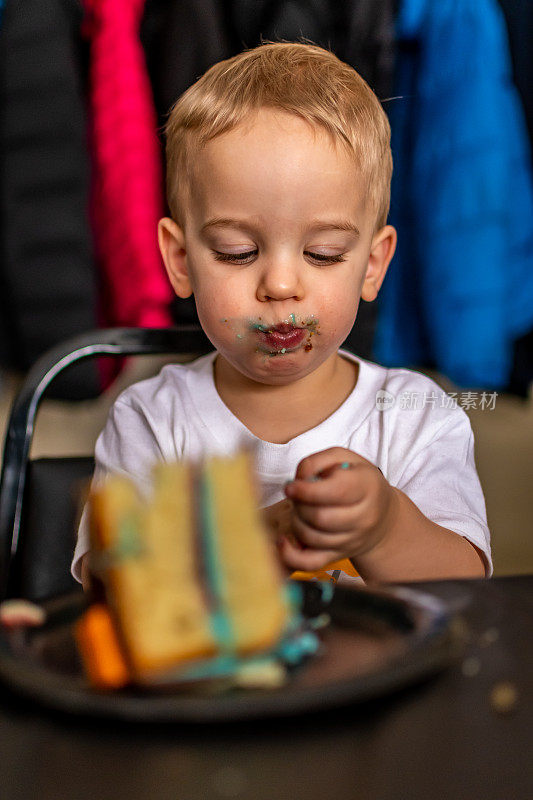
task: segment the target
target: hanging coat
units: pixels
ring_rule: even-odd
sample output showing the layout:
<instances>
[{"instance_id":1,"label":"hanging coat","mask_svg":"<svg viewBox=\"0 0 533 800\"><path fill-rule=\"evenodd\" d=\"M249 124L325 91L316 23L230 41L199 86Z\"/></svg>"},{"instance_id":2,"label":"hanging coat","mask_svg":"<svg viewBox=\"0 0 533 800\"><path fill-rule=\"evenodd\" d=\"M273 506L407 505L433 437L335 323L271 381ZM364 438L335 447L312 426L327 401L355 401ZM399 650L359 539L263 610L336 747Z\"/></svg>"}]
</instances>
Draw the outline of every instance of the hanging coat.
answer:
<instances>
[{"instance_id":1,"label":"hanging coat","mask_svg":"<svg viewBox=\"0 0 533 800\"><path fill-rule=\"evenodd\" d=\"M76 0L10 0L3 9L0 34L2 41L0 67L0 196L2 233L0 267L0 366L25 371L46 350L62 340L97 326L97 286L94 271L91 234L87 215L89 168L86 146L86 121L83 91L83 66L79 35L81 10ZM69 369L53 383L50 395L80 399L100 393L100 378L94 361L89 360Z\"/></svg>"},{"instance_id":2,"label":"hanging coat","mask_svg":"<svg viewBox=\"0 0 533 800\"><path fill-rule=\"evenodd\" d=\"M507 384L512 364L513 341L533 327L533 195L529 144L520 101L512 79L507 35L501 10L495 0L401 0L397 21L398 55L395 94L403 97L389 104L395 164L390 221L398 228L399 246L382 289L376 345L377 359L390 366L431 364L461 386L501 388Z\"/></svg>"}]
</instances>

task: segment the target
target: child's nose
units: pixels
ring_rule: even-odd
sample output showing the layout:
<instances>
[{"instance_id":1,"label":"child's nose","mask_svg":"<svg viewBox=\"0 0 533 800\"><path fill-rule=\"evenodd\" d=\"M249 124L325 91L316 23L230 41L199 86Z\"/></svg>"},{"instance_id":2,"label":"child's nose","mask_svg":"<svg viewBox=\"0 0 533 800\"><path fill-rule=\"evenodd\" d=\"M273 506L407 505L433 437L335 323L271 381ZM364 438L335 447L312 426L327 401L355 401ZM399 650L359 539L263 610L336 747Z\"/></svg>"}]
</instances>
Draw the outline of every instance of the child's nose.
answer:
<instances>
[{"instance_id":1,"label":"child's nose","mask_svg":"<svg viewBox=\"0 0 533 800\"><path fill-rule=\"evenodd\" d=\"M262 301L274 300L301 299L303 295L303 289L300 272L296 266L292 264L286 259L281 259L265 265L262 271L257 289L257 298Z\"/></svg>"}]
</instances>

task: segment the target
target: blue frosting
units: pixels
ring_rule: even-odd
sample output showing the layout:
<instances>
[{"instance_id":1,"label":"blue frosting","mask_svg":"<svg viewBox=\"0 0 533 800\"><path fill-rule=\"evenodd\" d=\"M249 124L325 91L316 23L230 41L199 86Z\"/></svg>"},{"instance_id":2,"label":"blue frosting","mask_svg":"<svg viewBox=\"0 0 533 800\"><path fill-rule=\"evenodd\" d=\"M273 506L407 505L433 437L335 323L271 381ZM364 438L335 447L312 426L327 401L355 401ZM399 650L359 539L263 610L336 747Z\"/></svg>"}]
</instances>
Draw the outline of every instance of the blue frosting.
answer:
<instances>
[{"instance_id":1,"label":"blue frosting","mask_svg":"<svg viewBox=\"0 0 533 800\"><path fill-rule=\"evenodd\" d=\"M290 581L284 587L286 599L291 611L286 629L274 647L265 652L243 657L227 649L216 657L191 662L176 673L176 680L189 681L230 677L246 665L260 665L278 662L289 668L293 668L319 651L320 639L314 631L313 620L306 620L301 613L302 589L296 582ZM328 602L331 598L333 591L329 584L323 583L321 587L324 601Z\"/></svg>"},{"instance_id":2,"label":"blue frosting","mask_svg":"<svg viewBox=\"0 0 533 800\"><path fill-rule=\"evenodd\" d=\"M202 545L208 581L216 603L209 614L211 629L214 637L218 643L223 654L232 654L235 648L235 634L229 615L225 612L223 599L224 595L223 577L218 565L220 561L217 545L218 540L217 531L217 522L214 507L214 500L212 488L206 474L202 472L198 483L199 501L198 506L200 518L199 528L202 536Z\"/></svg>"}]
</instances>

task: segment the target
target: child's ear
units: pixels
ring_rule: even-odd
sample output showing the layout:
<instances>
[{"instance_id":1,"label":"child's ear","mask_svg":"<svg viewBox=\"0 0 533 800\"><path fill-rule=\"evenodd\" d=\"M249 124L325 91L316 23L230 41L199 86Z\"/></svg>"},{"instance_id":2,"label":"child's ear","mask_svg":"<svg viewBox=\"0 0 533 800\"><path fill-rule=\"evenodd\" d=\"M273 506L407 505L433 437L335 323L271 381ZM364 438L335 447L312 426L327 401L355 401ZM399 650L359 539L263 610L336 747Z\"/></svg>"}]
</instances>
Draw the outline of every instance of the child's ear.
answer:
<instances>
[{"instance_id":1,"label":"child's ear","mask_svg":"<svg viewBox=\"0 0 533 800\"><path fill-rule=\"evenodd\" d=\"M177 296L181 298L187 298L191 296L193 290L190 281L186 261L185 239L183 231L171 218L165 217L160 220L158 226L158 240L160 249L169 279Z\"/></svg>"},{"instance_id":2,"label":"child's ear","mask_svg":"<svg viewBox=\"0 0 533 800\"><path fill-rule=\"evenodd\" d=\"M383 282L387 269L395 251L397 239L397 234L395 228L390 225L386 225L377 232L373 238L364 282L361 293L362 300L371 301L375 300Z\"/></svg>"}]
</instances>

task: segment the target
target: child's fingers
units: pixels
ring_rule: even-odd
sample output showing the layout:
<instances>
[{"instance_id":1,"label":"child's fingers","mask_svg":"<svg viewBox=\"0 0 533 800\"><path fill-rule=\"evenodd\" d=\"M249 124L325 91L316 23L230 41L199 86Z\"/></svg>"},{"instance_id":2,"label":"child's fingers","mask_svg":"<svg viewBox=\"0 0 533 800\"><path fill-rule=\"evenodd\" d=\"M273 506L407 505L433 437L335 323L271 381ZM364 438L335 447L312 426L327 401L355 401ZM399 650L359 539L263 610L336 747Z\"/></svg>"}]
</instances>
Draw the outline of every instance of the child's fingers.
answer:
<instances>
[{"instance_id":1,"label":"child's fingers","mask_svg":"<svg viewBox=\"0 0 533 800\"><path fill-rule=\"evenodd\" d=\"M293 502L312 505L341 506L353 505L363 498L365 491L364 468L360 465L351 465L346 468L339 464L323 477L313 480L296 479L285 486L285 493Z\"/></svg>"},{"instance_id":2,"label":"child's fingers","mask_svg":"<svg viewBox=\"0 0 533 800\"><path fill-rule=\"evenodd\" d=\"M308 480L316 476L334 466L346 463L355 464L366 460L355 453L345 448L334 447L313 454L303 459L298 465L295 478L303 480Z\"/></svg>"},{"instance_id":3,"label":"child's fingers","mask_svg":"<svg viewBox=\"0 0 533 800\"><path fill-rule=\"evenodd\" d=\"M293 527L301 522L318 531L330 534L345 532L353 529L357 526L358 518L357 508L353 506L325 506L297 503L294 507L294 512L292 520Z\"/></svg>"},{"instance_id":4,"label":"child's fingers","mask_svg":"<svg viewBox=\"0 0 533 800\"><path fill-rule=\"evenodd\" d=\"M303 549L292 543L287 540L283 540L280 544L280 554L284 564L292 570L310 571L311 572L321 569L339 558L337 551L333 550L323 550Z\"/></svg>"},{"instance_id":5,"label":"child's fingers","mask_svg":"<svg viewBox=\"0 0 533 800\"><path fill-rule=\"evenodd\" d=\"M332 549L336 551L344 550L348 543L351 535L350 531L346 528L333 531L325 531L308 524L300 518L294 517L292 527L292 534L301 545L319 550L326 549Z\"/></svg>"}]
</instances>

